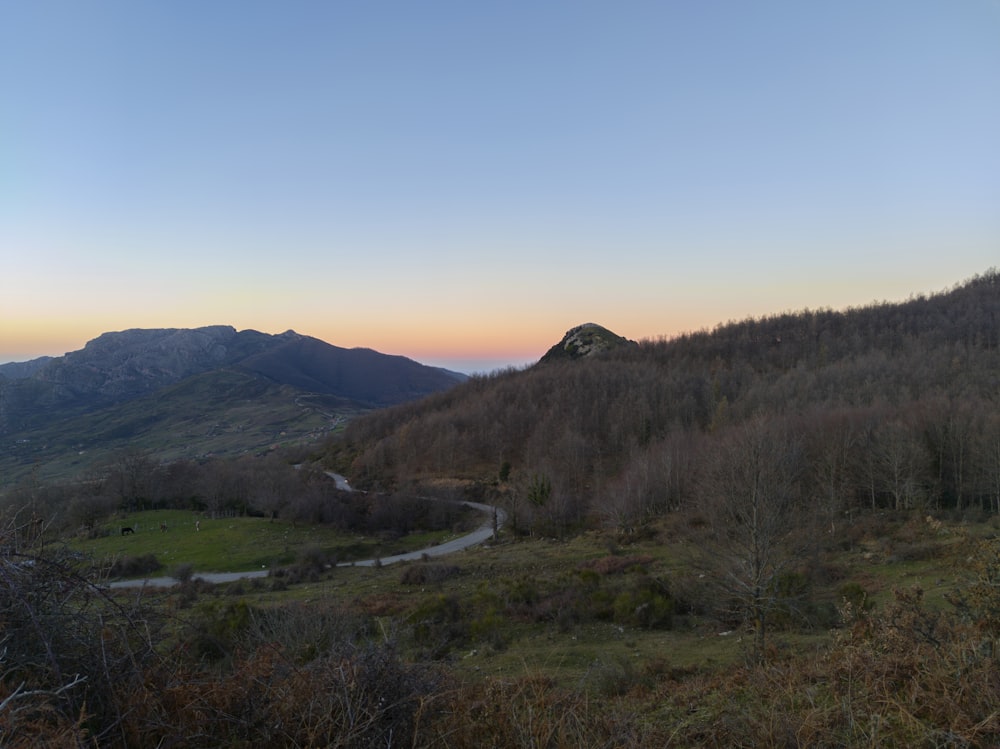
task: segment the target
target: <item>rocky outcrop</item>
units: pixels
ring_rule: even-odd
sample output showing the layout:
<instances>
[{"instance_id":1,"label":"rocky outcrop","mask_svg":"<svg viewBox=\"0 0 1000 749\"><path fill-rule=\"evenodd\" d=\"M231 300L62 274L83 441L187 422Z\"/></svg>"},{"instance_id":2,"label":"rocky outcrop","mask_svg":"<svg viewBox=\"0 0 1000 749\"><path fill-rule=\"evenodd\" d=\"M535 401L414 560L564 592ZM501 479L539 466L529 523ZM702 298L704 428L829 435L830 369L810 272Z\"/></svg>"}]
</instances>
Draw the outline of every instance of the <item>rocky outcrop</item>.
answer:
<instances>
[{"instance_id":1,"label":"rocky outcrop","mask_svg":"<svg viewBox=\"0 0 1000 749\"><path fill-rule=\"evenodd\" d=\"M212 326L194 329L137 329L105 333L87 343L84 348L55 359L32 375L37 381L49 383L71 393L108 398L115 400L149 392L188 377L228 363L231 347L238 335L234 328L227 326Z\"/></svg>"},{"instance_id":2,"label":"rocky outcrop","mask_svg":"<svg viewBox=\"0 0 1000 749\"><path fill-rule=\"evenodd\" d=\"M540 363L563 360L574 360L594 356L624 346L635 346L635 342L618 335L601 326L594 323L586 323L575 327L568 331L560 342L554 346L541 358Z\"/></svg>"}]
</instances>

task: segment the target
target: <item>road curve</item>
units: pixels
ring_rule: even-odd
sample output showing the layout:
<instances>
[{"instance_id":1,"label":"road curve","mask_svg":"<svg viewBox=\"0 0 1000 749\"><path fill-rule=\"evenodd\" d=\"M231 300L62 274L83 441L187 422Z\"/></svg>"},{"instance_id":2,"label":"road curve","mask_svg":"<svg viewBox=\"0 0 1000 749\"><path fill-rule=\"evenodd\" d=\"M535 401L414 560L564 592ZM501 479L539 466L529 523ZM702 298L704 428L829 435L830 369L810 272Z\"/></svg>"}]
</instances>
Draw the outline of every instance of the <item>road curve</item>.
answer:
<instances>
[{"instance_id":1,"label":"road curve","mask_svg":"<svg viewBox=\"0 0 1000 749\"><path fill-rule=\"evenodd\" d=\"M420 550L382 558L339 563L337 567L371 567L446 555L483 543L493 537L495 513L497 530L502 527L506 519L506 513L498 507L481 503L458 500L437 500L441 501L453 501L483 512L488 518L483 524L473 532L438 545ZM191 578L213 583L225 583L242 579L268 577L270 570L262 569L239 572L216 572L194 573ZM178 583L178 579L168 576L126 580L109 583L108 587L113 589L124 588L149 587L159 588L172 586ZM346 479L338 474L327 472L337 483L338 488L350 491L350 487Z\"/></svg>"}]
</instances>

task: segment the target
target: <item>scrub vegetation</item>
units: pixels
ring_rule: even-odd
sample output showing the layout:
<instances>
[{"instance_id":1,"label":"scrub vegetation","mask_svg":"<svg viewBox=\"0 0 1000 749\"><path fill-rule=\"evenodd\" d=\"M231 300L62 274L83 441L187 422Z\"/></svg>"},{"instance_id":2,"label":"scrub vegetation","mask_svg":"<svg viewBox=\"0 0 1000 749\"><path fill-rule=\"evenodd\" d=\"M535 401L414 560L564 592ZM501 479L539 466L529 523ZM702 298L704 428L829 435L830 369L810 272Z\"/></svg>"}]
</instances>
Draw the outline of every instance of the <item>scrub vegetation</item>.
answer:
<instances>
[{"instance_id":1,"label":"scrub vegetation","mask_svg":"<svg viewBox=\"0 0 1000 749\"><path fill-rule=\"evenodd\" d=\"M24 486L6 496L0 574L4 675L0 683L1 743L61 746L406 747L991 746L1000 742L1000 544L1000 275L991 271L943 294L842 312L808 311L722 325L715 330L472 379L446 392L358 418L307 457L316 468L292 469L277 458L187 466L197 476L182 492L177 477L130 490L124 461L106 466L86 483ZM330 568L324 545L296 536L296 554L266 577L211 587L176 569L177 586L159 591L109 591L110 556L95 552L122 518L215 517L246 531L242 543L263 549L252 524L292 523L304 534L335 533L359 506L365 521L348 532L369 538L385 532L374 519L381 497L396 498L384 517L416 517L416 498L433 496L490 502L508 513L499 538L478 549L397 566ZM323 471L336 469L369 494L336 495ZM143 476L178 469L147 461ZM82 508L103 497L96 520Z\"/></svg>"}]
</instances>

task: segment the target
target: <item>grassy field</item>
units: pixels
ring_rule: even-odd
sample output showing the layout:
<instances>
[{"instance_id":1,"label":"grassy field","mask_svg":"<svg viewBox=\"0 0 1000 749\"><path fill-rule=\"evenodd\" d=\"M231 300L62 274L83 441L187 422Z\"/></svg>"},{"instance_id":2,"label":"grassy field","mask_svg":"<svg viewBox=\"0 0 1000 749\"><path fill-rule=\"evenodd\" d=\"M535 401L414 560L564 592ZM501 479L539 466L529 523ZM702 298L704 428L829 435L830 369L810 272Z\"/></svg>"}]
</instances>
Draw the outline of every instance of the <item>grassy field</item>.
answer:
<instances>
[{"instance_id":1,"label":"grassy field","mask_svg":"<svg viewBox=\"0 0 1000 749\"><path fill-rule=\"evenodd\" d=\"M326 527L253 517L210 519L199 513L177 510L160 510L134 513L117 521L106 523L98 529L95 538L73 540L70 547L95 559L112 561L122 558L154 554L163 566L161 574L169 574L178 565L190 565L195 572L230 572L256 570L294 563L305 551L318 551L328 558L340 561L368 559L422 549L444 541L454 535L448 532L416 533L391 541L345 534ZM133 527L134 533L122 536L121 527ZM161 532L161 523L168 529Z\"/></svg>"},{"instance_id":2,"label":"grassy field","mask_svg":"<svg viewBox=\"0 0 1000 749\"><path fill-rule=\"evenodd\" d=\"M614 602L645 580L653 579L676 591L677 598L699 599L698 578L686 568L687 548L667 519L643 540L619 545L597 531L563 541L533 538L508 539L433 561L433 567L447 571L441 579L415 584L407 581L409 568L419 568L423 562L368 568L339 568L291 587L264 580L215 587L212 595L235 595L251 605L266 606L297 600L318 608L373 617L386 632L400 633L415 658L425 658L439 643L414 640L406 629L419 621L433 621L447 642L438 653L454 671L472 679L488 676L516 677L541 673L565 686L603 692L625 683L677 669L719 667L745 662L750 638L696 612L677 613L668 626L642 626L597 612L601 601ZM376 540L347 537L322 529L251 518L201 521L201 531L194 530L195 514L158 512L130 516L138 532L125 538L115 533L76 546L95 555L155 553L167 567L187 562L200 572L256 569L290 563L306 548L320 548L341 558L383 555L400 551L400 546L380 546ZM869 520L849 547L824 555L830 581L809 591L813 603L835 612L843 585L856 582L878 607L891 600L893 588L922 587L929 601L941 604L962 573L962 558L972 540L994 532L992 526L957 525L943 532L924 526L918 517L886 527ZM835 622L817 627L781 626L774 629L769 641L774 649L800 653L827 645ZM403 540L411 549L438 540L424 536ZM159 531L159 522L168 522L168 532Z\"/></svg>"}]
</instances>

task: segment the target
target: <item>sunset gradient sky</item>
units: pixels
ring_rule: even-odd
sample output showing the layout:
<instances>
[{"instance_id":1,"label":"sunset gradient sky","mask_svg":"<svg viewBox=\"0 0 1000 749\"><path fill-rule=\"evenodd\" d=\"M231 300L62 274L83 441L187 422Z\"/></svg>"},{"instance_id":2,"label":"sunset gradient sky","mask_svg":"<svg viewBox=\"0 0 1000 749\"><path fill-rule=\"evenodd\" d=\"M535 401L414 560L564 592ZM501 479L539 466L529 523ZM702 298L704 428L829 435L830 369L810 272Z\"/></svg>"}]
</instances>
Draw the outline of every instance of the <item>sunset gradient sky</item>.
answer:
<instances>
[{"instance_id":1,"label":"sunset gradient sky","mask_svg":"<svg viewBox=\"0 0 1000 749\"><path fill-rule=\"evenodd\" d=\"M0 5L0 362L66 353L107 330L225 324L272 333L292 329L344 347L365 346L466 372L534 361L574 325L592 320L632 339L669 336L735 319L810 308L842 308L943 290L1000 263L1000 3L996 0L679 1L331 2L31 0Z\"/></svg>"}]
</instances>

